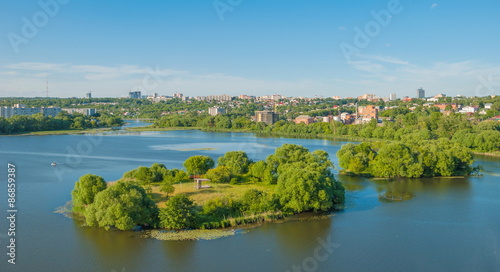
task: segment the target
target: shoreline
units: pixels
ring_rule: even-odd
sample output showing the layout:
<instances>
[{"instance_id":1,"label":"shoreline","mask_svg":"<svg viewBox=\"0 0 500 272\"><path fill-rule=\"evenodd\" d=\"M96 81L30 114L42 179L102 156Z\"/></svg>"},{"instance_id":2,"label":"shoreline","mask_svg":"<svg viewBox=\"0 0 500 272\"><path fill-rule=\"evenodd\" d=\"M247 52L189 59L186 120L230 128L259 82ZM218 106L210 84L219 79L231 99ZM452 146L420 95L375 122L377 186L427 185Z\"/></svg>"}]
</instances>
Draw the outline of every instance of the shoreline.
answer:
<instances>
[{"instance_id":1,"label":"shoreline","mask_svg":"<svg viewBox=\"0 0 500 272\"><path fill-rule=\"evenodd\" d=\"M258 136L263 136L282 137L289 138L312 139L324 139L336 141L352 141L357 142L368 141L372 142L377 141L391 141L393 140L368 138L345 136L338 136L327 134L292 134L282 133L262 132L258 132L245 129L209 129L198 127L179 127L159 128L155 128L147 126L145 127L129 128L125 128L125 130L130 131L155 131L196 130L207 132L223 132L246 133L253 133ZM472 151L473 155L481 155L493 157L500 157L500 151L496 152L482 152Z\"/></svg>"},{"instance_id":2,"label":"shoreline","mask_svg":"<svg viewBox=\"0 0 500 272\"><path fill-rule=\"evenodd\" d=\"M2 136L36 136L57 135L74 135L78 134L95 133L110 131L113 131L113 128L91 128L93 129L75 130L64 130L44 131L40 131L26 132L15 134L0 134L0 138Z\"/></svg>"}]
</instances>

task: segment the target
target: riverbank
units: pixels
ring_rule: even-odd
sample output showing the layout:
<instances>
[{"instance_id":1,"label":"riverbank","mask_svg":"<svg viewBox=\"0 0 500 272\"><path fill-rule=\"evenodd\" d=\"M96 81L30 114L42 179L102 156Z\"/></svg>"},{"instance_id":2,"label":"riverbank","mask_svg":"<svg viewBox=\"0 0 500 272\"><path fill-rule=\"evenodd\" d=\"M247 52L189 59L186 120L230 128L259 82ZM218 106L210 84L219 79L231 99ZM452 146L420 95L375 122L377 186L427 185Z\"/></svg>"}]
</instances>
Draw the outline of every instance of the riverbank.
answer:
<instances>
[{"instance_id":1,"label":"riverbank","mask_svg":"<svg viewBox=\"0 0 500 272\"><path fill-rule=\"evenodd\" d=\"M44 131L26 132L25 132L17 134L0 134L0 136L35 136L56 135L64 135L81 134L94 133L98 133L110 131L114 130L116 129L110 128L94 128L90 129L86 129L80 130L76 129L66 130Z\"/></svg>"},{"instance_id":2,"label":"riverbank","mask_svg":"<svg viewBox=\"0 0 500 272\"><path fill-rule=\"evenodd\" d=\"M254 133L260 137L284 137L289 138L312 139L326 139L334 141L338 141L361 142L366 141L370 142L381 141L392 141L394 140L380 139L368 138L348 136L342 136L327 134L291 134L287 133L267 132L259 132L247 129L228 129L210 128L210 129L199 127L180 127L158 128L147 126L146 127L142 127L126 128L126 130L135 131L164 131L187 130L198 130L206 132L222 132L245 133ZM500 151L496 152L481 152L473 151L473 155L480 155L496 157L500 157Z\"/></svg>"}]
</instances>

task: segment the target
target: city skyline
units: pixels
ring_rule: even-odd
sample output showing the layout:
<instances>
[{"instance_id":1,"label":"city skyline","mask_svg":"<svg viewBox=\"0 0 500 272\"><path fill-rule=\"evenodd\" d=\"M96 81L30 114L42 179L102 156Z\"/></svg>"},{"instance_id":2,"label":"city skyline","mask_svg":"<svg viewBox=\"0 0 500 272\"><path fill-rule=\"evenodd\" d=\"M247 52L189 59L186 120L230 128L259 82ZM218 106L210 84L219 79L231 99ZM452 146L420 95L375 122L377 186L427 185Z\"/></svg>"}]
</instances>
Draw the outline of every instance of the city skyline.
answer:
<instances>
[{"instance_id":1,"label":"city skyline","mask_svg":"<svg viewBox=\"0 0 500 272\"><path fill-rule=\"evenodd\" d=\"M500 39L496 34L500 21L495 11L500 7L498 1L483 1L472 5L465 1L378 1L353 5L346 1L295 1L284 4L261 1L214 1L190 3L171 1L146 5L130 1L110 2L87 1L83 3L64 0L43 0L39 2L1 3L0 32L4 37L0 42L4 57L0 61L0 96L45 97L48 78L50 97L82 97L91 90L93 97L126 97L129 91L139 90L145 94L159 93L169 95L177 91L190 96L225 94L236 96L242 94L259 96L279 93L286 96L324 97L339 96L344 97L372 93L384 98L396 92L399 98L406 96L413 97L416 89L423 87L429 96L440 93L470 96L498 95L500 87L500 57L493 53Z\"/></svg>"}]
</instances>

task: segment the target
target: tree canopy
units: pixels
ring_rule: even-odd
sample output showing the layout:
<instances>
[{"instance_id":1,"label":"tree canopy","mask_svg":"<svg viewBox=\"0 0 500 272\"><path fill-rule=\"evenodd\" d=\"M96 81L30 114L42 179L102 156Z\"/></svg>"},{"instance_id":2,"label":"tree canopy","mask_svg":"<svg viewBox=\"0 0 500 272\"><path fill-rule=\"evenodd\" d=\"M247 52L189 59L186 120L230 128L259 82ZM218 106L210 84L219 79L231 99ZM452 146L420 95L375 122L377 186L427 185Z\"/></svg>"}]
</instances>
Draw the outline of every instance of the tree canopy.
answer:
<instances>
[{"instance_id":1,"label":"tree canopy","mask_svg":"<svg viewBox=\"0 0 500 272\"><path fill-rule=\"evenodd\" d=\"M107 184L102 177L90 174L87 174L79 178L74 187L72 194L73 211L78 212L82 212L85 207L93 203L96 195L107 188Z\"/></svg>"},{"instance_id":2,"label":"tree canopy","mask_svg":"<svg viewBox=\"0 0 500 272\"><path fill-rule=\"evenodd\" d=\"M215 163L213 159L207 156L199 155L195 156L193 156L189 158L185 161L183 165L186 169L189 174L196 175L202 175L206 173L209 169L213 168Z\"/></svg>"},{"instance_id":3,"label":"tree canopy","mask_svg":"<svg viewBox=\"0 0 500 272\"><path fill-rule=\"evenodd\" d=\"M85 211L86 223L90 226L97 226L107 228L115 227L121 230L131 230L135 225L152 226L156 226L158 219L158 210L154 201L148 196L143 188L130 182L119 182L100 192L95 196L95 200Z\"/></svg>"}]
</instances>

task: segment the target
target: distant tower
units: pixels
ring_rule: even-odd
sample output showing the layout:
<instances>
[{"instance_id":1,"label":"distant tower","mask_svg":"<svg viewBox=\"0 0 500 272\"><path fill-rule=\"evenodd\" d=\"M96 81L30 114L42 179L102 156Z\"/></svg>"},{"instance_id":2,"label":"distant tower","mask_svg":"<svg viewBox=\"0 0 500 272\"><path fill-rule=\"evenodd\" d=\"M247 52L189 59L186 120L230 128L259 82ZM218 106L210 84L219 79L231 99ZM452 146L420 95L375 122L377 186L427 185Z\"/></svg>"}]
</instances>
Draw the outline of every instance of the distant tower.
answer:
<instances>
[{"instance_id":1,"label":"distant tower","mask_svg":"<svg viewBox=\"0 0 500 272\"><path fill-rule=\"evenodd\" d=\"M417 98L425 98L425 91L421 86L421 88L417 90Z\"/></svg>"},{"instance_id":2,"label":"distant tower","mask_svg":"<svg viewBox=\"0 0 500 272\"><path fill-rule=\"evenodd\" d=\"M89 91L88 93L87 91L85 98L90 99L92 98L91 91Z\"/></svg>"},{"instance_id":3,"label":"distant tower","mask_svg":"<svg viewBox=\"0 0 500 272\"><path fill-rule=\"evenodd\" d=\"M390 96L389 100L391 101L395 101L397 98L397 94L395 93L391 93Z\"/></svg>"},{"instance_id":4,"label":"distant tower","mask_svg":"<svg viewBox=\"0 0 500 272\"><path fill-rule=\"evenodd\" d=\"M49 97L48 84L48 76L46 79L46 97L48 98Z\"/></svg>"}]
</instances>

